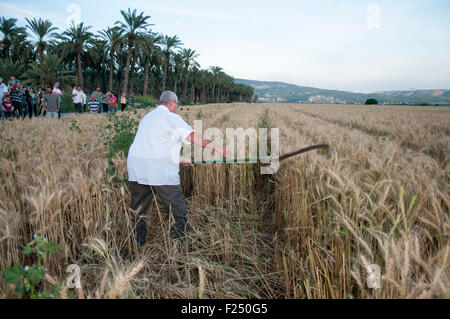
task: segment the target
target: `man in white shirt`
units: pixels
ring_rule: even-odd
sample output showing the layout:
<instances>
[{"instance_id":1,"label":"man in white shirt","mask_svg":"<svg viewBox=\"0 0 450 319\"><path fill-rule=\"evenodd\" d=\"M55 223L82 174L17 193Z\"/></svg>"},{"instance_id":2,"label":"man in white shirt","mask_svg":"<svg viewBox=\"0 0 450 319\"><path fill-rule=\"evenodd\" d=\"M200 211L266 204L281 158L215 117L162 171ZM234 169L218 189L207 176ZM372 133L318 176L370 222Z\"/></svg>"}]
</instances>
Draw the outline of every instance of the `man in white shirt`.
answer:
<instances>
[{"instance_id":1,"label":"man in white shirt","mask_svg":"<svg viewBox=\"0 0 450 319\"><path fill-rule=\"evenodd\" d=\"M61 82L55 82L53 89L52 94L54 94L58 95L59 99L60 104L61 102L61 97L63 96L63 92L59 89L60 83ZM60 107L58 113L58 118L61 118L61 115L62 107Z\"/></svg>"},{"instance_id":2,"label":"man in white shirt","mask_svg":"<svg viewBox=\"0 0 450 319\"><path fill-rule=\"evenodd\" d=\"M171 238L179 238L184 237L189 229L187 221L187 208L184 201L182 189L180 184L179 169L179 164L190 165L190 160L180 157L182 143L190 143L215 150L225 157L228 149L224 146L220 146L204 139L201 135L195 132L176 112L179 107L177 95L170 91L164 91L160 97L159 104L155 110L149 113L141 120L134 142L130 148L127 163L131 196L131 209L137 212L136 224L137 240L139 245L144 245L146 241L146 225L144 217L153 198L153 192L161 199L168 211L172 211L175 220L175 224L170 231Z\"/></svg>"}]
</instances>

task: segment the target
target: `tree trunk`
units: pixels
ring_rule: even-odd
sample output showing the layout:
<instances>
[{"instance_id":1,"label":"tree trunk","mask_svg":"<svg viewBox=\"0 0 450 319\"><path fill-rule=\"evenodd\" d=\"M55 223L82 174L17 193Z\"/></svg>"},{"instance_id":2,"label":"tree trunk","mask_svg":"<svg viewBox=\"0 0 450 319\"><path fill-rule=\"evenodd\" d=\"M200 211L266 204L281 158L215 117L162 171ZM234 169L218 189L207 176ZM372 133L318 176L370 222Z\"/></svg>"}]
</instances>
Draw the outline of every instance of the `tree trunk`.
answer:
<instances>
[{"instance_id":1,"label":"tree trunk","mask_svg":"<svg viewBox=\"0 0 450 319\"><path fill-rule=\"evenodd\" d=\"M150 64L148 56L146 56L145 61L145 67L144 80L143 95L146 96L147 94L148 83L149 75L149 64Z\"/></svg>"},{"instance_id":2,"label":"tree trunk","mask_svg":"<svg viewBox=\"0 0 450 319\"><path fill-rule=\"evenodd\" d=\"M110 51L110 61L109 68L110 66L109 75L109 91L112 91L113 87L113 83L114 65L114 51L112 48Z\"/></svg>"},{"instance_id":3,"label":"tree trunk","mask_svg":"<svg viewBox=\"0 0 450 319\"><path fill-rule=\"evenodd\" d=\"M170 52L167 52L166 55L166 60L164 66L164 73L162 85L162 91L163 93L166 89L167 72L168 65L170 57Z\"/></svg>"},{"instance_id":4,"label":"tree trunk","mask_svg":"<svg viewBox=\"0 0 450 319\"><path fill-rule=\"evenodd\" d=\"M178 77L176 74L174 80L174 86L173 91L176 95L177 91Z\"/></svg>"},{"instance_id":5,"label":"tree trunk","mask_svg":"<svg viewBox=\"0 0 450 319\"><path fill-rule=\"evenodd\" d=\"M11 59L10 58L9 50L10 48L9 44L5 43L4 46L4 51L5 59L7 60Z\"/></svg>"},{"instance_id":6,"label":"tree trunk","mask_svg":"<svg viewBox=\"0 0 450 319\"><path fill-rule=\"evenodd\" d=\"M191 103L195 103L195 85L193 80L192 79L191 86L191 94L190 99L191 97ZM186 88L187 90L187 85Z\"/></svg>"},{"instance_id":7,"label":"tree trunk","mask_svg":"<svg viewBox=\"0 0 450 319\"><path fill-rule=\"evenodd\" d=\"M78 85L82 87L83 87L83 79L82 72L81 55L81 49L79 48L77 48L77 53L76 57L77 61L77 77Z\"/></svg>"},{"instance_id":8,"label":"tree trunk","mask_svg":"<svg viewBox=\"0 0 450 319\"><path fill-rule=\"evenodd\" d=\"M129 77L130 59L131 60L133 44L134 44L132 39L129 39L129 43L126 66L125 71L124 80L123 84L122 95L124 92L125 96L127 94L127 90Z\"/></svg>"},{"instance_id":9,"label":"tree trunk","mask_svg":"<svg viewBox=\"0 0 450 319\"><path fill-rule=\"evenodd\" d=\"M184 100L185 98L186 100L187 90L188 82L187 80L189 72L189 63L187 63L186 66L186 71L184 79L183 96L182 94Z\"/></svg>"},{"instance_id":10,"label":"tree trunk","mask_svg":"<svg viewBox=\"0 0 450 319\"><path fill-rule=\"evenodd\" d=\"M135 63L136 57L135 59L135 54L133 51L132 55L131 70L130 91L130 93L133 97L134 95L134 91L135 73Z\"/></svg>"}]
</instances>

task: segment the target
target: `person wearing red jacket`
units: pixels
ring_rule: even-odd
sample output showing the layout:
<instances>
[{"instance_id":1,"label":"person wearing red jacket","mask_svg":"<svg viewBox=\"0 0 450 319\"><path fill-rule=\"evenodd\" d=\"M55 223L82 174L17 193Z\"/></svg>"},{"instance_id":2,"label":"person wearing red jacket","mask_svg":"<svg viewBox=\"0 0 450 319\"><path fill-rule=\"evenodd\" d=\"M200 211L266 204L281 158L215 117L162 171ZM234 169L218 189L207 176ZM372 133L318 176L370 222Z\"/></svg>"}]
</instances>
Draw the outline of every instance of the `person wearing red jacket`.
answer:
<instances>
[{"instance_id":1,"label":"person wearing red jacket","mask_svg":"<svg viewBox=\"0 0 450 319\"><path fill-rule=\"evenodd\" d=\"M7 119L11 119L13 115L14 108L9 96L5 96L3 99L2 104L2 109L6 120Z\"/></svg>"}]
</instances>

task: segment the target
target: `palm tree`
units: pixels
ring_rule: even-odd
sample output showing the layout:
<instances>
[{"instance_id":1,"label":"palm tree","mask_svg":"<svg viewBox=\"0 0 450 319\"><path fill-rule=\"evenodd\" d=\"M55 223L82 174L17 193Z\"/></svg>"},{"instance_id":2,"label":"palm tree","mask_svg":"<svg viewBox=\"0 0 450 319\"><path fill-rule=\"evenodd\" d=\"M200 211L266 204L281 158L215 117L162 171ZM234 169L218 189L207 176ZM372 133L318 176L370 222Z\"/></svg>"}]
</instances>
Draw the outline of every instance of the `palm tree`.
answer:
<instances>
[{"instance_id":1,"label":"palm tree","mask_svg":"<svg viewBox=\"0 0 450 319\"><path fill-rule=\"evenodd\" d=\"M130 7L126 13L123 9L120 11L125 21L125 23L118 21L116 23L126 34L128 41L128 50L126 66L122 93L127 93L128 80L129 74L130 64L134 42L140 30L145 29L152 24L147 23L147 20L150 19L150 16L144 16L144 12L141 12L138 16L135 8L131 13Z\"/></svg>"},{"instance_id":2,"label":"palm tree","mask_svg":"<svg viewBox=\"0 0 450 319\"><path fill-rule=\"evenodd\" d=\"M54 42L50 39L58 35L54 32L59 28L55 27L52 27L53 23L48 20L44 20L40 18L37 20L36 18L30 19L26 18L28 25L26 26L34 35L37 39L34 45L35 50L39 55L42 60L44 52L48 49L46 48ZM50 38L48 40L45 38Z\"/></svg>"},{"instance_id":3,"label":"palm tree","mask_svg":"<svg viewBox=\"0 0 450 319\"><path fill-rule=\"evenodd\" d=\"M173 53L173 49L179 48L183 44L177 35L170 37L166 35L163 40L164 52L165 56L164 65L164 73L162 87L162 89L163 93L166 89L167 71L167 70L170 60L171 54Z\"/></svg>"},{"instance_id":4,"label":"palm tree","mask_svg":"<svg viewBox=\"0 0 450 319\"><path fill-rule=\"evenodd\" d=\"M183 57L180 53L176 53L173 55L174 69L174 84L173 91L176 95L177 92L178 80L182 72L183 62Z\"/></svg>"},{"instance_id":5,"label":"palm tree","mask_svg":"<svg viewBox=\"0 0 450 319\"><path fill-rule=\"evenodd\" d=\"M24 79L24 84L28 85L37 86L43 86L42 82L43 83L51 84L57 81L61 82L61 85L66 85L73 82L74 76L70 75L70 71L65 70L65 65L61 58L56 55L47 54L40 60L33 63L29 68L23 75Z\"/></svg>"},{"instance_id":6,"label":"palm tree","mask_svg":"<svg viewBox=\"0 0 450 319\"><path fill-rule=\"evenodd\" d=\"M92 38L90 41L90 46L88 50L88 54L90 65L94 71L94 75L93 82L95 82L94 87L102 87L101 83L102 81L102 73L104 69L104 64L106 60L107 52L107 42L98 38Z\"/></svg>"},{"instance_id":7,"label":"palm tree","mask_svg":"<svg viewBox=\"0 0 450 319\"><path fill-rule=\"evenodd\" d=\"M219 78L223 70L221 67L213 66L212 66L209 68L212 73L213 77L212 98L213 100L217 101L215 94L216 94L216 85L218 84L219 80Z\"/></svg>"},{"instance_id":8,"label":"palm tree","mask_svg":"<svg viewBox=\"0 0 450 319\"><path fill-rule=\"evenodd\" d=\"M148 33L142 34L142 53L144 57L144 73L143 96L147 95L148 84L149 78L149 69L151 60L156 48L158 43L162 40L162 36L158 34L150 32Z\"/></svg>"},{"instance_id":9,"label":"palm tree","mask_svg":"<svg viewBox=\"0 0 450 319\"><path fill-rule=\"evenodd\" d=\"M3 46L4 58L8 60L10 59L10 50L12 43L16 37L22 34L26 34L25 28L16 26L17 19L11 18L8 19L4 17L0 17L0 31L3 35L2 41L0 42Z\"/></svg>"},{"instance_id":10,"label":"palm tree","mask_svg":"<svg viewBox=\"0 0 450 319\"><path fill-rule=\"evenodd\" d=\"M195 50L182 48L181 52L184 62L185 69L184 70L184 82L182 98L186 99L187 90L188 82L187 78L189 73L189 69L192 64L196 63L195 59L199 56L196 52Z\"/></svg>"},{"instance_id":11,"label":"palm tree","mask_svg":"<svg viewBox=\"0 0 450 319\"><path fill-rule=\"evenodd\" d=\"M0 59L0 77L1 77L6 80L11 76L15 76L13 77L19 78L21 77L25 69L25 65L22 64L18 61L13 62L12 60L8 59Z\"/></svg>"},{"instance_id":12,"label":"palm tree","mask_svg":"<svg viewBox=\"0 0 450 319\"><path fill-rule=\"evenodd\" d=\"M109 92L113 90L114 63L115 58L115 54L120 46L123 42L123 30L118 27L111 27L113 28L107 27L109 28L100 32L101 36L107 41L107 45L109 50L109 83L108 88L109 86Z\"/></svg>"},{"instance_id":13,"label":"palm tree","mask_svg":"<svg viewBox=\"0 0 450 319\"><path fill-rule=\"evenodd\" d=\"M65 31L58 38L63 41L63 51L67 53L69 51L75 52L76 58L76 81L78 85L83 86L82 63L82 55L85 51L89 41L94 34L88 31L92 26L85 26L83 22L77 25L73 24Z\"/></svg>"}]
</instances>

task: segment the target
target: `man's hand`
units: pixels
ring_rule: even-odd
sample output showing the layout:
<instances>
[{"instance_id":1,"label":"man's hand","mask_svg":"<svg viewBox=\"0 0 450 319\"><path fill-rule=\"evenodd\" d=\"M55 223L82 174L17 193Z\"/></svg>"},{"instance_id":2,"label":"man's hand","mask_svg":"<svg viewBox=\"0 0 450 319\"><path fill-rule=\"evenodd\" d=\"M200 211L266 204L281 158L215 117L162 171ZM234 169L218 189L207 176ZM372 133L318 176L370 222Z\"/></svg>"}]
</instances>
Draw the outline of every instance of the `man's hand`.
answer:
<instances>
[{"instance_id":1,"label":"man's hand","mask_svg":"<svg viewBox=\"0 0 450 319\"><path fill-rule=\"evenodd\" d=\"M185 167L193 167L193 165L191 161L192 160L187 159L183 157L180 157L180 164L181 164Z\"/></svg>"},{"instance_id":2,"label":"man's hand","mask_svg":"<svg viewBox=\"0 0 450 319\"><path fill-rule=\"evenodd\" d=\"M225 146L215 145L214 150L223 156L224 158L227 157L228 151L227 147Z\"/></svg>"},{"instance_id":3,"label":"man's hand","mask_svg":"<svg viewBox=\"0 0 450 319\"><path fill-rule=\"evenodd\" d=\"M187 140L193 144L197 145L204 148L206 147L214 150L220 154L224 157L226 157L228 153L226 146L220 145L218 145L209 140L203 138L200 134L193 132L188 136Z\"/></svg>"}]
</instances>

